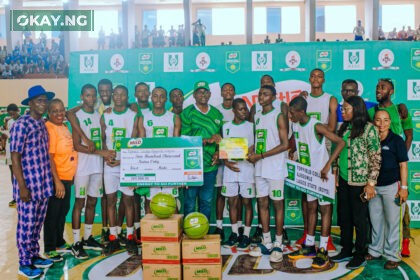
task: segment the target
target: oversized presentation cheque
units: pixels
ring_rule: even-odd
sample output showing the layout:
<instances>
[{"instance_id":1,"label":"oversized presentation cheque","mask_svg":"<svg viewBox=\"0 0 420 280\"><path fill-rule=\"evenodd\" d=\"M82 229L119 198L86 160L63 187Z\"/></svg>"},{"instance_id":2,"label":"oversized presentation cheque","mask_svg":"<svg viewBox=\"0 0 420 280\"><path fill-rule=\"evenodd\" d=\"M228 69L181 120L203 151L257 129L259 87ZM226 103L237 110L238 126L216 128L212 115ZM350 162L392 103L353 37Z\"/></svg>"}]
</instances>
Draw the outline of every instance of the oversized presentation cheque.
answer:
<instances>
[{"instance_id":1,"label":"oversized presentation cheque","mask_svg":"<svg viewBox=\"0 0 420 280\"><path fill-rule=\"evenodd\" d=\"M202 137L184 137L152 138L125 138L121 140L121 158L120 181L121 186L158 186L162 187L169 186L199 186L203 185L203 162Z\"/></svg>"},{"instance_id":2,"label":"oversized presentation cheque","mask_svg":"<svg viewBox=\"0 0 420 280\"><path fill-rule=\"evenodd\" d=\"M288 176L285 181L285 185L305 193L326 201L334 202L335 198L335 178L331 171L327 174L329 180L323 181L320 176L320 170L315 170L310 167L294 161L287 159L287 166Z\"/></svg>"}]
</instances>

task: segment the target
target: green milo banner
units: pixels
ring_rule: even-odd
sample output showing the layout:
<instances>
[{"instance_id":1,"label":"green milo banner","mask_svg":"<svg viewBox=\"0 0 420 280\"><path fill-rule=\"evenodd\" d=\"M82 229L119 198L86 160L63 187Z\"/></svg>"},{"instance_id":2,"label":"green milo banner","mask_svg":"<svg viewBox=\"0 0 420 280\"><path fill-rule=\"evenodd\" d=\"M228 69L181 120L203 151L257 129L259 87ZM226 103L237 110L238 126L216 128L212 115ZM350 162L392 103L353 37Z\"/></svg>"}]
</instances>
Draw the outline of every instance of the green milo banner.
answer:
<instances>
[{"instance_id":1,"label":"green milo banner","mask_svg":"<svg viewBox=\"0 0 420 280\"><path fill-rule=\"evenodd\" d=\"M379 78L391 78L395 84L394 103L405 103L413 119L414 131L414 140L410 150L409 177L409 187L410 195L408 203L413 227L420 227L420 42L400 42L367 41L363 42L324 42L223 46L119 50L72 52L70 58L69 93L69 107L79 104L80 88L87 83L97 84L100 79L108 78L116 85L121 83L129 88L130 101L134 101L134 88L137 82L144 82L150 85L151 89L159 85L169 90L176 87L184 91L185 107L193 103L192 90L194 82L202 80L209 82L212 95L209 103L216 105L221 103L220 88L226 81L235 84L237 95L243 98L249 106L256 102L260 77L265 74L271 75L275 81L279 99L288 102L303 90L310 91L309 74L312 69L321 67L325 72L324 91L333 94L341 101L340 89L342 80L350 78L358 81L361 97L375 102L375 88ZM285 212L287 224L302 224L300 208L300 193L286 188Z\"/></svg>"}]
</instances>

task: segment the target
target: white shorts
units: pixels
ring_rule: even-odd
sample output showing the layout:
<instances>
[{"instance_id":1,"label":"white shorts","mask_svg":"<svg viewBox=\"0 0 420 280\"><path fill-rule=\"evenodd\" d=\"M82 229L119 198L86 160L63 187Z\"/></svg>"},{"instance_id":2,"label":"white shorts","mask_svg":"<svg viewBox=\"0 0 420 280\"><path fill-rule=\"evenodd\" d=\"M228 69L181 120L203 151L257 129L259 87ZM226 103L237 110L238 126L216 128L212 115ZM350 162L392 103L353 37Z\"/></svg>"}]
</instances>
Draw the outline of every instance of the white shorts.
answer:
<instances>
[{"instance_id":1,"label":"white shorts","mask_svg":"<svg viewBox=\"0 0 420 280\"><path fill-rule=\"evenodd\" d=\"M75 197L78 198L85 198L86 196L87 195L91 197L102 197L103 193L103 174L101 173L97 173L88 175L80 176L75 176L74 180L75 192Z\"/></svg>"},{"instance_id":2,"label":"white shorts","mask_svg":"<svg viewBox=\"0 0 420 280\"><path fill-rule=\"evenodd\" d=\"M255 184L253 183L241 182L226 182L222 188L221 193L223 196L228 197L233 197L238 196L239 193L243 198L254 198L255 196Z\"/></svg>"},{"instance_id":3,"label":"white shorts","mask_svg":"<svg viewBox=\"0 0 420 280\"><path fill-rule=\"evenodd\" d=\"M150 187L150 191L148 195L146 196L147 200L151 200L156 194L161 193L170 194L176 198L180 197L179 196L179 189L174 187Z\"/></svg>"},{"instance_id":4,"label":"white shorts","mask_svg":"<svg viewBox=\"0 0 420 280\"><path fill-rule=\"evenodd\" d=\"M331 203L327 201L325 201L321 199L319 199L313 196L307 194L307 199L305 199L309 202L313 202L312 201L318 200L318 205L322 206L326 205L330 205Z\"/></svg>"},{"instance_id":5,"label":"white shorts","mask_svg":"<svg viewBox=\"0 0 420 280\"><path fill-rule=\"evenodd\" d=\"M11 156L10 147L10 143L6 143L5 152L6 150L6 164L8 165L12 165Z\"/></svg>"},{"instance_id":6,"label":"white shorts","mask_svg":"<svg viewBox=\"0 0 420 280\"><path fill-rule=\"evenodd\" d=\"M222 187L223 185L223 179L224 165L222 164L220 164L218 168L218 171L216 177L216 182L215 187Z\"/></svg>"},{"instance_id":7,"label":"white shorts","mask_svg":"<svg viewBox=\"0 0 420 280\"><path fill-rule=\"evenodd\" d=\"M256 176L256 197L258 198L268 196L273 200L283 200L284 198L284 180L275 180L259 177L261 176Z\"/></svg>"},{"instance_id":8,"label":"white shorts","mask_svg":"<svg viewBox=\"0 0 420 280\"><path fill-rule=\"evenodd\" d=\"M104 175L104 179L105 193L107 194L111 194L117 192L118 190L124 194L128 196L134 196L134 188L132 187L121 187L120 184L120 174L118 173L105 173Z\"/></svg>"}]
</instances>

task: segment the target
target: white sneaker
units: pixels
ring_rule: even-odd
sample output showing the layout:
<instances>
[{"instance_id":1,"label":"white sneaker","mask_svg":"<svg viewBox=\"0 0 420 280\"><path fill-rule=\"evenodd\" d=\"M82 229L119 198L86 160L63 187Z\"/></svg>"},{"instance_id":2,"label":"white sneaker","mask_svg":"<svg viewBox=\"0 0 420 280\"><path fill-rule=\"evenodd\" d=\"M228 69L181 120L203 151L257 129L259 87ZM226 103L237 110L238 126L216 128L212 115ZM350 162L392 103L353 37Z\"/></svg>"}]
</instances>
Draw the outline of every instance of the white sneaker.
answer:
<instances>
[{"instance_id":1,"label":"white sneaker","mask_svg":"<svg viewBox=\"0 0 420 280\"><path fill-rule=\"evenodd\" d=\"M263 255L269 255L273 246L274 245L270 242L271 243L260 243L258 244L250 250L249 255L253 257L259 257Z\"/></svg>"},{"instance_id":2,"label":"white sneaker","mask_svg":"<svg viewBox=\"0 0 420 280\"><path fill-rule=\"evenodd\" d=\"M273 245L273 247L271 251L270 257L270 261L273 262L281 262L283 259L283 255L282 244L277 241L275 241Z\"/></svg>"}]
</instances>

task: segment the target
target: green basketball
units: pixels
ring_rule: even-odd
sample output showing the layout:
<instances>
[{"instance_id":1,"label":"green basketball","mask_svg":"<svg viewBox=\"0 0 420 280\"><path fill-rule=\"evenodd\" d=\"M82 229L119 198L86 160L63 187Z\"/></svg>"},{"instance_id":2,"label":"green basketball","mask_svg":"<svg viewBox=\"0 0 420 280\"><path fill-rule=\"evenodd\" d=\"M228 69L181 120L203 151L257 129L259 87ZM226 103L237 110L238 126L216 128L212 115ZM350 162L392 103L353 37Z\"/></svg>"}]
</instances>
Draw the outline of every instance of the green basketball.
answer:
<instances>
[{"instance_id":1,"label":"green basketball","mask_svg":"<svg viewBox=\"0 0 420 280\"><path fill-rule=\"evenodd\" d=\"M162 219L171 217L175 212L176 210L177 205L176 200L171 194L159 193L158 192L151 200L150 204L150 208L152 213L159 218L163 218Z\"/></svg>"},{"instance_id":2,"label":"green basketball","mask_svg":"<svg viewBox=\"0 0 420 280\"><path fill-rule=\"evenodd\" d=\"M198 212L194 212L189 214L184 218L184 226L183 224L185 234L190 238L193 239L198 239L202 238L208 233L209 227L209 222L207 218L204 214Z\"/></svg>"}]
</instances>

